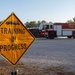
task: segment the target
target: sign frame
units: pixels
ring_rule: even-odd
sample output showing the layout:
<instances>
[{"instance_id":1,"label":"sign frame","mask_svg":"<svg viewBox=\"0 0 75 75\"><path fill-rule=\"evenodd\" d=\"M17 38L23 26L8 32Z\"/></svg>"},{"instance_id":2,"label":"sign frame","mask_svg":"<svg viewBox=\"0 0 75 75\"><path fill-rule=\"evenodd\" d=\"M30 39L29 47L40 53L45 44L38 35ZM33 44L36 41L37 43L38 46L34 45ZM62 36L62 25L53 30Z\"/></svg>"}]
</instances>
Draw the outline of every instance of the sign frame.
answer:
<instances>
[{"instance_id":1,"label":"sign frame","mask_svg":"<svg viewBox=\"0 0 75 75\"><path fill-rule=\"evenodd\" d=\"M13 65L16 65L21 58L27 51L28 49L34 41L35 40L35 36L27 29L21 21L15 14L16 13L12 12L0 25L1 26L5 23L7 19L10 19L8 18L12 16L12 15L20 22L23 27L30 35L33 39L26 49L16 61L14 64L11 60L10 62L10 59L6 58L6 56L2 54L4 53L2 53L0 48L0 52L1 56L2 56L7 60Z\"/></svg>"}]
</instances>

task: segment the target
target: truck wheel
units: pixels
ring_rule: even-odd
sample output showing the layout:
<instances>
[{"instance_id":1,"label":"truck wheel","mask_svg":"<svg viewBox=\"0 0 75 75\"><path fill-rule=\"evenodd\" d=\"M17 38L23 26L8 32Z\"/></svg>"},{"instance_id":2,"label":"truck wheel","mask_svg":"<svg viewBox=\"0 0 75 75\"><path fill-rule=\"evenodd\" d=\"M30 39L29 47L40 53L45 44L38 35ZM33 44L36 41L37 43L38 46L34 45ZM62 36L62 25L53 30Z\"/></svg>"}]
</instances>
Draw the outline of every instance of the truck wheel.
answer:
<instances>
[{"instance_id":1,"label":"truck wheel","mask_svg":"<svg viewBox=\"0 0 75 75\"><path fill-rule=\"evenodd\" d=\"M49 39L54 39L55 35L54 37L54 32L49 32L48 35Z\"/></svg>"},{"instance_id":2,"label":"truck wheel","mask_svg":"<svg viewBox=\"0 0 75 75\"><path fill-rule=\"evenodd\" d=\"M49 38L47 37L46 37L47 39Z\"/></svg>"},{"instance_id":3,"label":"truck wheel","mask_svg":"<svg viewBox=\"0 0 75 75\"><path fill-rule=\"evenodd\" d=\"M75 40L75 31L73 31L72 35Z\"/></svg>"},{"instance_id":4,"label":"truck wheel","mask_svg":"<svg viewBox=\"0 0 75 75\"><path fill-rule=\"evenodd\" d=\"M68 36L66 37L71 38L73 36Z\"/></svg>"},{"instance_id":5,"label":"truck wheel","mask_svg":"<svg viewBox=\"0 0 75 75\"><path fill-rule=\"evenodd\" d=\"M72 37L75 39L75 36Z\"/></svg>"}]
</instances>

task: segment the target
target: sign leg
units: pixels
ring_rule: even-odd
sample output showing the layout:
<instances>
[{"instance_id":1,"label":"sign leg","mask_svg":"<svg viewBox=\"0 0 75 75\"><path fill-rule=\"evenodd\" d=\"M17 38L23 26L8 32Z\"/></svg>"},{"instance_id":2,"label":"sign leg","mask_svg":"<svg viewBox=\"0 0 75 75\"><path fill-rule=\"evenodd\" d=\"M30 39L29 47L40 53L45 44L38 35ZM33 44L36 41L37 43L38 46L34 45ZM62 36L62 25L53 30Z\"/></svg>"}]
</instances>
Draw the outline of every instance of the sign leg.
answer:
<instances>
[{"instance_id":1,"label":"sign leg","mask_svg":"<svg viewBox=\"0 0 75 75\"><path fill-rule=\"evenodd\" d=\"M17 71L19 71L14 68L11 73L11 75L17 75Z\"/></svg>"}]
</instances>

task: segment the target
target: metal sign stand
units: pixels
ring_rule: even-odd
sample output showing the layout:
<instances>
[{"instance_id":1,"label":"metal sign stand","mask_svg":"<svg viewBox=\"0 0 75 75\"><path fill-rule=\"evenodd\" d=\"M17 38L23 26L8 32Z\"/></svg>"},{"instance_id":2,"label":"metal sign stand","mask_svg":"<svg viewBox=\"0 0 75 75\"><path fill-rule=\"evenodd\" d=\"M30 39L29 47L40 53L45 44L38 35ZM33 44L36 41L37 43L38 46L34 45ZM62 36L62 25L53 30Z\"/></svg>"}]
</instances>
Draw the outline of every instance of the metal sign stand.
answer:
<instances>
[{"instance_id":1,"label":"metal sign stand","mask_svg":"<svg viewBox=\"0 0 75 75\"><path fill-rule=\"evenodd\" d=\"M17 75L18 71L15 67L14 68L11 72L11 75Z\"/></svg>"}]
</instances>

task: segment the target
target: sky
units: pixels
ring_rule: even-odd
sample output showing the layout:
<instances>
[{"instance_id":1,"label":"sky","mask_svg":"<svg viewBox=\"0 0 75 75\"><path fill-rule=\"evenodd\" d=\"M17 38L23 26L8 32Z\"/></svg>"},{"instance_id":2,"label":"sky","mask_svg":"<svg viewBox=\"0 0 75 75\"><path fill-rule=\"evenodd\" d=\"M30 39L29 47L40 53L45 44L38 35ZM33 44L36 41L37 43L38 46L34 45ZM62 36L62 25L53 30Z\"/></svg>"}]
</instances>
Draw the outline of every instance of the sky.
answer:
<instances>
[{"instance_id":1,"label":"sky","mask_svg":"<svg viewBox=\"0 0 75 75\"><path fill-rule=\"evenodd\" d=\"M35 22L39 21L46 20L44 21L51 22L49 21L54 22L67 22L67 20L72 20L75 16L75 0L0 0L0 21L6 19L13 11L15 13L20 20L24 23L28 21L28 22L33 21L37 21Z\"/></svg>"}]
</instances>

